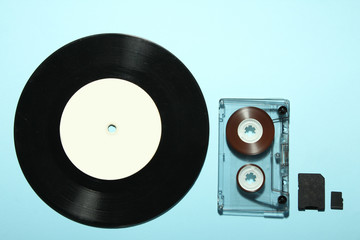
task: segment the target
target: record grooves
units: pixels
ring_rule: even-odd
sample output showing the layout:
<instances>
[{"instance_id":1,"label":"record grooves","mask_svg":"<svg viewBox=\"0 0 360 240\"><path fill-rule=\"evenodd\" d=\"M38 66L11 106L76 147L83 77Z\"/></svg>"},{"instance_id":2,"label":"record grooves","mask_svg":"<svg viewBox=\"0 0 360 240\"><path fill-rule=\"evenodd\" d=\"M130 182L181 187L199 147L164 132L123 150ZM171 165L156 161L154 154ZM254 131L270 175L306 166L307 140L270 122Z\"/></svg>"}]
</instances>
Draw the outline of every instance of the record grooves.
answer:
<instances>
[{"instance_id":1,"label":"record grooves","mask_svg":"<svg viewBox=\"0 0 360 240\"><path fill-rule=\"evenodd\" d=\"M103 34L80 39L61 48L45 60L36 70L30 78L21 95L16 111L14 133L17 156L24 175L36 193L51 207L66 217L84 224L100 227L125 227L142 223L161 215L181 200L197 179L205 159L208 144L209 130L207 108L201 91L194 78L186 67L173 55L162 47L148 41L135 37L117 34ZM162 122L160 143L156 152L151 160L143 169L128 177L116 180L103 180L89 176L74 166L67 156L62 146L59 131L60 119L67 102L78 90L87 84L103 78L114 78L123 79L133 83L145 90L157 106Z\"/></svg>"}]
</instances>

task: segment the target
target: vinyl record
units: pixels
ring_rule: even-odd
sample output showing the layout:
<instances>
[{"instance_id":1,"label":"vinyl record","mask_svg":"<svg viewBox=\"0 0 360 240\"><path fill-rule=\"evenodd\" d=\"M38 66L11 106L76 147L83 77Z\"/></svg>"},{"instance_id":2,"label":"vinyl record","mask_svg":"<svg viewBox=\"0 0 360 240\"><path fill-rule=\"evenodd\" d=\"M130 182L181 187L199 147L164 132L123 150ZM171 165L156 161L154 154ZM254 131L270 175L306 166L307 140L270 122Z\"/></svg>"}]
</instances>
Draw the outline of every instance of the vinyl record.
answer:
<instances>
[{"instance_id":1,"label":"vinyl record","mask_svg":"<svg viewBox=\"0 0 360 240\"><path fill-rule=\"evenodd\" d=\"M275 132L274 125L271 118L264 110L254 107L244 107L234 112L230 117L227 123L226 128L226 137L227 141L232 148L238 152L242 154L249 155L255 155L260 154L270 147L274 139Z\"/></svg>"},{"instance_id":2,"label":"vinyl record","mask_svg":"<svg viewBox=\"0 0 360 240\"><path fill-rule=\"evenodd\" d=\"M117 34L101 34L80 39L61 48L45 60L36 70L28 81L20 97L16 112L14 128L15 147L20 165L27 180L38 196L57 212L71 219L84 224L100 227L124 227L139 224L155 218L168 210L181 200L197 179L204 162L208 145L209 129L207 109L202 93L194 78L186 67L173 55L163 48L153 43L137 37Z\"/></svg>"}]
</instances>

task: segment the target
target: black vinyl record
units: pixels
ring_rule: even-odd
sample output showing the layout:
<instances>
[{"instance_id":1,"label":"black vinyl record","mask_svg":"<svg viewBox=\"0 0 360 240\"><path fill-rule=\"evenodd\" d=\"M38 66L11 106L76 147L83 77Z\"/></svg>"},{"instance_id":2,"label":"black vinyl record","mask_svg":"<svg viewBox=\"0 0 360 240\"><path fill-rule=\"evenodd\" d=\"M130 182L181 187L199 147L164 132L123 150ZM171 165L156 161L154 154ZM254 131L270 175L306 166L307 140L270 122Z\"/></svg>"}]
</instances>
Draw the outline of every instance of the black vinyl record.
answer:
<instances>
[{"instance_id":1,"label":"black vinyl record","mask_svg":"<svg viewBox=\"0 0 360 240\"><path fill-rule=\"evenodd\" d=\"M196 180L204 163L208 144L209 128L207 108L200 89L191 73L176 57L162 47L140 38L118 34L102 34L79 39L61 48L46 59L36 70L28 81L20 97L16 112L14 128L15 147L20 165L28 182L41 199L59 213L71 219L84 224L100 227L123 227L135 225L155 218L168 210L184 197ZM123 79L139 86L152 98L158 109L162 120L160 141L156 152L149 163L139 171L128 177L116 180L104 180L92 177L84 173L72 164L64 150L60 138L59 127L62 113L69 99L82 87L92 82L104 78ZM138 146L139 152L143 146Z\"/></svg>"}]
</instances>

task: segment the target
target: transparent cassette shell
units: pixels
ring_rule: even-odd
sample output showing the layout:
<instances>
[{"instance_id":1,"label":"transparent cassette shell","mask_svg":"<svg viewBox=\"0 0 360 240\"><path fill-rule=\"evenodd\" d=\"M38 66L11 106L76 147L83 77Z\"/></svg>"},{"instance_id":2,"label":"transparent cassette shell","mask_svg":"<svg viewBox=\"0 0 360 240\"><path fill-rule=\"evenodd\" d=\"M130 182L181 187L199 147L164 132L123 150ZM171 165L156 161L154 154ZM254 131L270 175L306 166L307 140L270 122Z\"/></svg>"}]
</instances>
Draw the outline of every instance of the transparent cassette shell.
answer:
<instances>
[{"instance_id":1,"label":"transparent cassette shell","mask_svg":"<svg viewBox=\"0 0 360 240\"><path fill-rule=\"evenodd\" d=\"M219 102L219 124L218 187L218 210L219 214L230 215L243 215L273 217L288 217L289 213L289 126L290 101L284 99L221 99ZM254 107L262 109L269 115L273 122L275 132L273 141L270 147L264 152L254 156L240 154L233 150L227 142L226 135L226 126L229 119L232 114L239 109L245 107ZM255 192L246 192L239 188L237 181L237 174L240 168L248 164L253 164L260 167L263 171L265 176L265 180L264 184L260 190Z\"/></svg>"}]
</instances>

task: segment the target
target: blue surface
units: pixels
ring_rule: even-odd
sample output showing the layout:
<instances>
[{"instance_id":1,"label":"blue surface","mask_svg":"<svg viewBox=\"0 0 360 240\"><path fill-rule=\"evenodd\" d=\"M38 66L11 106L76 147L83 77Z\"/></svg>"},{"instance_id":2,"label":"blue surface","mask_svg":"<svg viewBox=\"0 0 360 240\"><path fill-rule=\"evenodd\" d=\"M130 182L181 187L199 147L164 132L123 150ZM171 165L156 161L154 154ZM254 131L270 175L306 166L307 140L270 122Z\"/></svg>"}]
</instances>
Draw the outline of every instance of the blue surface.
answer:
<instances>
[{"instance_id":1,"label":"blue surface","mask_svg":"<svg viewBox=\"0 0 360 240\"><path fill-rule=\"evenodd\" d=\"M360 1L177 1L21 1L2 0L0 4L0 57L0 106L1 112L0 137L0 239L149 239L265 239L287 237L294 239L360 239L359 216L360 191L358 186L360 168L359 151L360 117L358 104L360 77ZM139 36L158 43L176 55L191 71L201 87L208 106L211 130L208 154L202 171L195 185L180 203L157 219L138 226L124 229L101 229L85 226L69 220L55 212L39 199L27 183L17 162L13 141L13 120L17 101L26 82L37 66L50 54L67 43L84 36L109 32L116 32ZM216 211L217 167L218 99L226 97L261 98L281 97L291 100L290 143L290 192L291 196L290 217L284 220L233 216L219 216ZM300 213L297 209L297 175L301 172L321 172L326 180L326 212L307 211ZM344 211L330 210L330 191L343 191Z\"/></svg>"}]
</instances>

